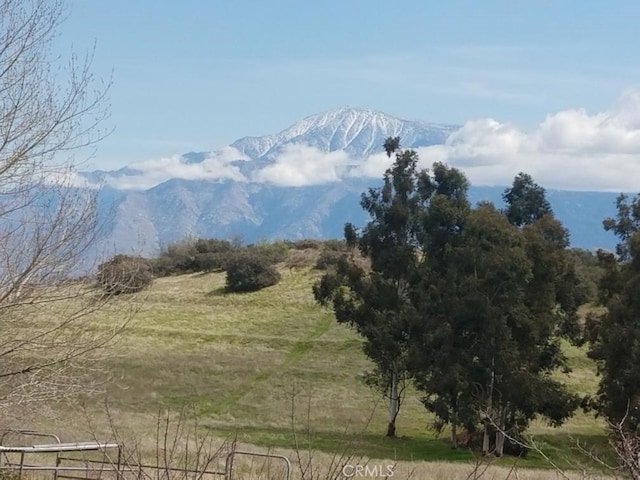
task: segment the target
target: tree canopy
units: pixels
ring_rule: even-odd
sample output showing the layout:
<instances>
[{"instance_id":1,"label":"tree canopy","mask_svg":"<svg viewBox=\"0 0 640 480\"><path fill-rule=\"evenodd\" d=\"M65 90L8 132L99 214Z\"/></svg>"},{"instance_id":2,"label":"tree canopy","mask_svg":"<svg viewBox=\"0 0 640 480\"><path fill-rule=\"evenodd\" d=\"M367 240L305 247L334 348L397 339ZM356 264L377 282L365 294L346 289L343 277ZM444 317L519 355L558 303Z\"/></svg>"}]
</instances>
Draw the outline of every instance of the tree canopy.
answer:
<instances>
[{"instance_id":1,"label":"tree canopy","mask_svg":"<svg viewBox=\"0 0 640 480\"><path fill-rule=\"evenodd\" d=\"M348 244L371 261L370 271L355 264L353 254L342 257L335 271L325 274L314 287L315 298L321 303L332 307L338 321L352 326L364 338L364 350L376 366L376 383L390 399L388 436L395 434L395 419L399 411L398 380L412 380L423 393L424 406L436 415L438 426L451 425L454 444L456 427L463 426L472 431L484 424L486 451L491 426L502 432L518 433L538 414L557 426L570 416L579 400L550 376L553 371L567 366L558 342L561 335L574 332L575 314L573 264L567 253L568 233L554 217L542 189L527 174L519 174L505 194L507 207L503 212L486 202L472 208L467 196L469 182L461 171L438 162L429 169L419 169L417 152L400 148L398 138L388 138L383 147L389 156L395 153L395 161L384 174L382 187L363 193L361 206L372 218L361 231L347 223L344 236ZM497 436L495 444L500 452L505 437Z\"/></svg>"},{"instance_id":2,"label":"tree canopy","mask_svg":"<svg viewBox=\"0 0 640 480\"><path fill-rule=\"evenodd\" d=\"M601 304L606 307L606 312L599 317L591 316L586 323L590 343L589 356L597 361L599 365L598 373L601 377L597 394L588 404L593 407L611 423L620 427L623 431L637 434L640 427L640 356L640 276L640 195L631 200L625 195L620 195L617 200L617 217L605 219L603 223L606 230L614 232L620 240L615 254L599 250L598 258L604 271L599 287L599 299Z\"/></svg>"}]
</instances>

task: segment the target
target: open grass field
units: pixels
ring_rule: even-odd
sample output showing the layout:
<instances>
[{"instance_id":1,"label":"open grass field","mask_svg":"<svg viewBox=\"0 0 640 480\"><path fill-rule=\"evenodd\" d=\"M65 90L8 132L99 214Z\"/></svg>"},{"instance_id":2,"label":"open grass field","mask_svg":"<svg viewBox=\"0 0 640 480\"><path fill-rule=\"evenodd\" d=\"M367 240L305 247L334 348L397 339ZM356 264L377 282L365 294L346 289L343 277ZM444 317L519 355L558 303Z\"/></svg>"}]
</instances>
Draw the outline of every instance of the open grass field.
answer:
<instances>
[{"instance_id":1,"label":"open grass field","mask_svg":"<svg viewBox=\"0 0 640 480\"><path fill-rule=\"evenodd\" d=\"M196 407L203 428L220 437L236 436L239 442L266 448L293 449L297 443L325 454L341 450L348 444L351 449L372 459L395 459L404 462L440 461L469 463L473 459L468 451L450 449L446 432L438 437L430 427L432 419L423 408L416 393L409 392L401 411L398 423L399 440L384 439L386 410L382 399L362 382L362 374L371 367L360 347L360 341L352 331L336 323L331 311L320 308L312 301L311 286L321 273L306 268L298 270L282 269L282 280L278 285L250 294L225 294L223 288L225 276L221 273L187 275L157 279L151 289L138 297L141 307L129 329L109 351L108 366L114 373L114 383L108 387L108 402L116 424L142 436L153 430L155 416L160 408L180 409L184 405ZM591 416L578 412L574 418L559 430L540 422L533 424L529 432L544 451L563 468L576 467L588 461L575 447L578 441L587 448L594 448L604 456L608 456L603 425ZM583 393L593 392L597 383L594 366L582 350L566 345L566 351L574 371L561 377L576 391ZM55 428L71 428L82 421L77 412L66 407L61 410ZM518 461L521 467L548 468L549 462L533 452L528 459ZM87 412L97 419L104 410L103 400L87 399ZM96 322L94 329L108 328L119 321L106 310ZM514 459L504 458L497 464L509 465Z\"/></svg>"}]
</instances>

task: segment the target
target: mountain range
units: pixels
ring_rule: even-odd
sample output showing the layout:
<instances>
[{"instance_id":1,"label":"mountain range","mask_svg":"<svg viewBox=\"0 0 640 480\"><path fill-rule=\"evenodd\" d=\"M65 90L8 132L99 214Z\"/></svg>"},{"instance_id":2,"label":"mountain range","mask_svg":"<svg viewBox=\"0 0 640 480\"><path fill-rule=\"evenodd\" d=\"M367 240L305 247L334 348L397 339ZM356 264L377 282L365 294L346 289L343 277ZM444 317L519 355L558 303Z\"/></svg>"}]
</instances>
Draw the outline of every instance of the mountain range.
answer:
<instances>
[{"instance_id":1,"label":"mountain range","mask_svg":"<svg viewBox=\"0 0 640 480\"><path fill-rule=\"evenodd\" d=\"M226 238L240 236L248 243L266 239L340 238L345 221L361 226L368 220L359 203L361 193L380 184L381 175L370 168L387 160L381 148L387 136L400 136L402 147L415 148L444 144L452 133L460 128L456 125L433 124L404 120L372 110L346 107L310 116L276 134L259 137L244 137L215 152L191 152L173 157L131 165L115 171L82 172L85 181L103 185L99 193L99 213L103 220L104 238L98 250L104 255L124 253L154 256L170 243L188 236ZM547 195L556 215L570 231L572 246L588 249L602 248L613 250L616 238L602 229L602 219L615 214L615 193L548 190ZM492 186L472 186L469 193L472 201L488 200L500 205L504 185Z\"/></svg>"}]
</instances>

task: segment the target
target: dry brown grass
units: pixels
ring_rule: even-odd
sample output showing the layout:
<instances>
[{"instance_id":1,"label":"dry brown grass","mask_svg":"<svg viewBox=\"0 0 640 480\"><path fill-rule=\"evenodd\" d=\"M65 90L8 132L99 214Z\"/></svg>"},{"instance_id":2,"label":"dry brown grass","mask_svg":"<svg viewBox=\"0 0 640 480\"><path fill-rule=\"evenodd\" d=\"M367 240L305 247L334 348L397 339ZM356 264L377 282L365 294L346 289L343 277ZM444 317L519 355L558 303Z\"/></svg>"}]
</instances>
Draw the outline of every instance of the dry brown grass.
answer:
<instances>
[{"instance_id":1,"label":"dry brown grass","mask_svg":"<svg viewBox=\"0 0 640 480\"><path fill-rule=\"evenodd\" d=\"M112 416L128 438L138 440L145 451L150 453L158 409L194 404L205 428L221 438L237 437L246 448L263 451L269 446L291 453L292 397L296 398L293 419L297 425L310 428L314 436L317 461L323 466L332 456L319 451L338 451L346 430L350 439L355 439L354 450L376 458L455 459L456 463L440 462L400 462L398 468L416 468L415 478L466 478L470 470L469 456L449 449L445 431L439 440L429 428L433 418L425 412L416 392L409 391L398 421L399 435L406 437L390 444L381 437L386 422L384 409L378 396L363 383L362 374L372 366L360 349L361 342L354 332L336 323L330 311L319 308L312 299L311 284L322 274L307 266L285 271L281 283L261 291L247 294L224 294L224 273L186 275L158 279L150 290L137 300L126 299L139 310L133 324L112 348L106 363L115 377L107 394ZM105 417L103 399L86 398L84 413L75 405L56 405L51 416L23 426L54 430L70 441L82 441L94 434L104 440L110 437L110 426ZM601 438L604 427L590 416L578 412L562 429L553 429L541 422L533 423L530 432L564 449L572 438ZM592 393L597 383L593 363L586 358L584 350L566 345L565 350L574 368L569 376L559 375L575 392ZM100 314L93 326L97 334L118 324L118 307L116 303ZM521 468L517 478L558 478L548 471L536 474ZM491 468L493 474L482 478L499 478L506 472L502 464ZM538 458L521 462L522 467L544 465ZM93 430L87 428L87 418L92 420Z\"/></svg>"},{"instance_id":2,"label":"dry brown grass","mask_svg":"<svg viewBox=\"0 0 640 480\"><path fill-rule=\"evenodd\" d=\"M304 269L314 266L320 255L320 250L308 248L299 250L295 249L290 249L287 254L287 258L284 263L284 266L290 270L295 270Z\"/></svg>"}]
</instances>

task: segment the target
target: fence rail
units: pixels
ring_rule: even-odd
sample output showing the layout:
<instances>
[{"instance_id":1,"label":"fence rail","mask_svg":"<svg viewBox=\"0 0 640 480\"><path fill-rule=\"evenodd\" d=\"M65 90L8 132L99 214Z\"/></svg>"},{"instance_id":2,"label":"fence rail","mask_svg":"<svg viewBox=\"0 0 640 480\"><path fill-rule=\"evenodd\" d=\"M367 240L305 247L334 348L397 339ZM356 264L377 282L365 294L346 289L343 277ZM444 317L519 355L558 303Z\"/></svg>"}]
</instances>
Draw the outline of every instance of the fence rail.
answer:
<instances>
[{"instance_id":1,"label":"fence rail","mask_svg":"<svg viewBox=\"0 0 640 480\"><path fill-rule=\"evenodd\" d=\"M0 434L0 471L10 471L16 475L16 480L22 480L24 471L47 471L53 473L53 480L153 480L158 479L169 480L168 473L176 473L193 480L206 480L212 477L227 480L241 480L233 477L234 460L237 455L273 459L282 462L284 467L284 480L291 480L291 462L286 456L267 453L233 450L226 456L224 471L218 470L181 468L168 465L157 465L133 463L123 460L123 450L122 445L115 443L83 442L77 443L62 443L56 435L29 430L7 430ZM4 444L6 437L11 435L29 437L44 437L53 438L57 443L14 446ZM32 454L55 454L55 465L25 463L26 456ZM102 454L102 459L74 458L60 455L68 452L98 452ZM80 462L82 466L63 464L63 462ZM107 453L111 450L116 451L115 460ZM16 461L9 458L16 455L20 458ZM77 472L84 472L83 476L73 474Z\"/></svg>"}]
</instances>

